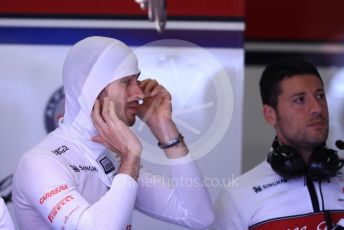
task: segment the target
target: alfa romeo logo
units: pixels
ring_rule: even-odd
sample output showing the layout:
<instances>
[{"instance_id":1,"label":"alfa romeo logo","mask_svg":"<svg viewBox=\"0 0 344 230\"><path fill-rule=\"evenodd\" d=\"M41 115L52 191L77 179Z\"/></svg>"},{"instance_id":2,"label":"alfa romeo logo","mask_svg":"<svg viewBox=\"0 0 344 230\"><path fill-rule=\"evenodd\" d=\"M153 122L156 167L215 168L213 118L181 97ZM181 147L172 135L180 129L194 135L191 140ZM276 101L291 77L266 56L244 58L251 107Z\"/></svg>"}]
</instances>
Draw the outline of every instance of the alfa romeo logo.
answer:
<instances>
[{"instance_id":1,"label":"alfa romeo logo","mask_svg":"<svg viewBox=\"0 0 344 230\"><path fill-rule=\"evenodd\" d=\"M65 99L63 87L61 87L55 91L50 98L46 106L44 116L45 128L48 133L54 130L58 125L58 121L61 116L63 116L64 112L64 103Z\"/></svg>"}]
</instances>

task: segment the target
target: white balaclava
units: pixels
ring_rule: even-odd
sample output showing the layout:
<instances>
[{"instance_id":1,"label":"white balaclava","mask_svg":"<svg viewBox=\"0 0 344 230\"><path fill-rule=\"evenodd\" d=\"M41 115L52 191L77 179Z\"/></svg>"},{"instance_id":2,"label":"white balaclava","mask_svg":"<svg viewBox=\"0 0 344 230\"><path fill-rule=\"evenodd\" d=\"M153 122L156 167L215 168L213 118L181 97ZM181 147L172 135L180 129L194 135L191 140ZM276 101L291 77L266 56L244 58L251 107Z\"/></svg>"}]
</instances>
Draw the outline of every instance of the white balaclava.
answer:
<instances>
[{"instance_id":1,"label":"white balaclava","mask_svg":"<svg viewBox=\"0 0 344 230\"><path fill-rule=\"evenodd\" d=\"M105 37L93 36L84 39L75 44L71 49L66 57L63 69L63 76L65 99L65 112L63 120L60 124L62 128L93 160L97 160L99 156L106 148L102 145L91 141L92 137L98 134L93 124L91 116L92 109L96 99L101 91L110 83L120 78L132 75L139 74L138 63L136 56L130 48L120 41L112 38Z\"/></svg>"}]
</instances>

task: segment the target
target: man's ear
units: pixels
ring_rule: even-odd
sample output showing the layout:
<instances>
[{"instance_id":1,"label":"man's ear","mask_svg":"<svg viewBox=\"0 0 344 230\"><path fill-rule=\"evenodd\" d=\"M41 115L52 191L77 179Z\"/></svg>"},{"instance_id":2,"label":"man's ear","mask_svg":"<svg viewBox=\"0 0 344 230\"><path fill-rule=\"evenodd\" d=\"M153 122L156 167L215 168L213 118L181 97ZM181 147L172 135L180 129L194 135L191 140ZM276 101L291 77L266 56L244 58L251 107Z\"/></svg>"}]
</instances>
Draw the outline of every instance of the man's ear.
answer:
<instances>
[{"instance_id":1,"label":"man's ear","mask_svg":"<svg viewBox=\"0 0 344 230\"><path fill-rule=\"evenodd\" d=\"M275 126L277 122L277 114L274 108L266 104L264 105L263 106L263 114L266 121L268 123L273 127L275 127Z\"/></svg>"}]
</instances>

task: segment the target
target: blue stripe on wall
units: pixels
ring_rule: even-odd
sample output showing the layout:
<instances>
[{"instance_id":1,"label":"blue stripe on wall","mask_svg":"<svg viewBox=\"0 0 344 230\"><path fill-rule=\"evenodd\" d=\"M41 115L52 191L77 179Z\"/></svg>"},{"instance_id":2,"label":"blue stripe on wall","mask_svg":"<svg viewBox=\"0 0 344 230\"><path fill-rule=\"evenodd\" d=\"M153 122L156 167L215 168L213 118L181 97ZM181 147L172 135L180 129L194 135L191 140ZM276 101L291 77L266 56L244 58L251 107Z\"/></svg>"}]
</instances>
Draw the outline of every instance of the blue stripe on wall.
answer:
<instances>
[{"instance_id":1,"label":"blue stripe on wall","mask_svg":"<svg viewBox=\"0 0 344 230\"><path fill-rule=\"evenodd\" d=\"M71 45L84 38L90 36L102 36L113 37L123 41L130 46L140 46L150 42L162 39L179 39L188 41L196 44L202 47L216 47L243 48L244 40L244 35L243 31L213 31L185 30L167 30L163 33L159 34L157 31L150 29L128 29L106 28L63 28L33 27L0 27L0 43L7 44L30 44L45 45L49 44L54 45Z\"/></svg>"}]
</instances>

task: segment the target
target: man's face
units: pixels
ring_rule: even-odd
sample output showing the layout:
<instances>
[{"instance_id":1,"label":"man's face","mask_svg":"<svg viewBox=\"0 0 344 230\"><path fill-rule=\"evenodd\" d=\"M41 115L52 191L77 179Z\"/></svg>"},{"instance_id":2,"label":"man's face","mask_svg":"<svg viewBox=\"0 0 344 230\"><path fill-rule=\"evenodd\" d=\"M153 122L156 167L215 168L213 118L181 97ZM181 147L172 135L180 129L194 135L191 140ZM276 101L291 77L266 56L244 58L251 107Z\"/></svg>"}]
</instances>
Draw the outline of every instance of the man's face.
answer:
<instances>
[{"instance_id":1,"label":"man's face","mask_svg":"<svg viewBox=\"0 0 344 230\"><path fill-rule=\"evenodd\" d=\"M284 144L292 146L297 149L311 150L315 147L325 142L328 136L328 129L329 125L328 120L328 108L324 90L320 80L317 76L311 74L307 74L302 76L296 75L281 81L280 85L281 89L281 94L277 97L278 101L276 111L276 117L274 126L279 140Z\"/></svg>"},{"instance_id":2,"label":"man's face","mask_svg":"<svg viewBox=\"0 0 344 230\"><path fill-rule=\"evenodd\" d=\"M130 76L124 77L115 81L111 83L104 89L100 95L101 106L103 101L102 99L105 95L112 101L114 102L115 110L117 117L130 127L135 123L135 118L137 111L138 105L138 100L143 98L143 93L138 83L137 78L138 80L138 75L134 75Z\"/></svg>"}]
</instances>

